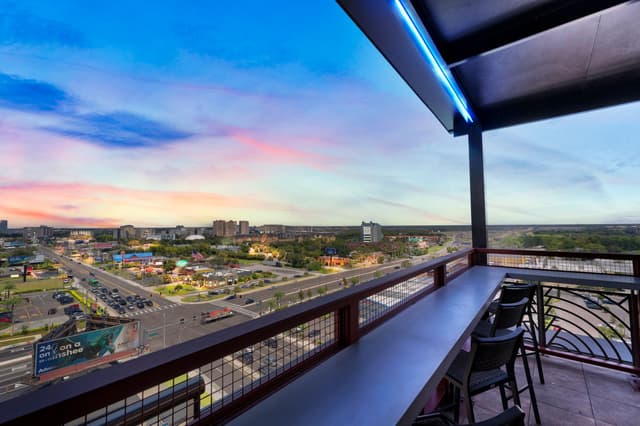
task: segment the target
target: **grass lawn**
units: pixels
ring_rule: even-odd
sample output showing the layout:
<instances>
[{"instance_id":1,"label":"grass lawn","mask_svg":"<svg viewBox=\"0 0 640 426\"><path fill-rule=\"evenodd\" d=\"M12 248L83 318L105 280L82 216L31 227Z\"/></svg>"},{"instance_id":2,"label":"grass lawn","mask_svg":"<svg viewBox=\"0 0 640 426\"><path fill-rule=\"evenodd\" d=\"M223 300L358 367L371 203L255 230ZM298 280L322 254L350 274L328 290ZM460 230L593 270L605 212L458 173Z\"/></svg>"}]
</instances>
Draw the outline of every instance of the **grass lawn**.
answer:
<instances>
[{"instance_id":1,"label":"grass lawn","mask_svg":"<svg viewBox=\"0 0 640 426\"><path fill-rule=\"evenodd\" d=\"M238 259L238 263L242 265L252 265L262 263L262 260L256 260L242 259Z\"/></svg>"},{"instance_id":2,"label":"grass lawn","mask_svg":"<svg viewBox=\"0 0 640 426\"><path fill-rule=\"evenodd\" d=\"M63 282L61 278L38 279L30 278L28 277L26 282L22 282L22 278L12 278L0 279L0 289L4 287L4 285L9 283L14 285L16 287L10 291L13 293L23 293L37 291L42 291L55 289L59 289L63 287Z\"/></svg>"},{"instance_id":3,"label":"grass lawn","mask_svg":"<svg viewBox=\"0 0 640 426\"><path fill-rule=\"evenodd\" d=\"M177 384L184 382L188 379L188 374L186 373L165 382L161 385L165 388L169 388Z\"/></svg>"},{"instance_id":4,"label":"grass lawn","mask_svg":"<svg viewBox=\"0 0 640 426\"><path fill-rule=\"evenodd\" d=\"M179 284L174 285L169 285L160 287L156 287L156 291L163 295L185 295L196 291L195 287L189 285ZM182 287L178 290L176 290L177 285Z\"/></svg>"},{"instance_id":5,"label":"grass lawn","mask_svg":"<svg viewBox=\"0 0 640 426\"><path fill-rule=\"evenodd\" d=\"M22 337L11 339L4 340L0 340L0 347L1 347L27 342L31 342L34 340L34 336L25 336L27 337Z\"/></svg>"},{"instance_id":6,"label":"grass lawn","mask_svg":"<svg viewBox=\"0 0 640 426\"><path fill-rule=\"evenodd\" d=\"M180 300L183 302L193 302L206 301L218 299L228 296L227 294L218 294L214 295L204 294L204 295L197 296L199 295L193 295L184 297Z\"/></svg>"}]
</instances>

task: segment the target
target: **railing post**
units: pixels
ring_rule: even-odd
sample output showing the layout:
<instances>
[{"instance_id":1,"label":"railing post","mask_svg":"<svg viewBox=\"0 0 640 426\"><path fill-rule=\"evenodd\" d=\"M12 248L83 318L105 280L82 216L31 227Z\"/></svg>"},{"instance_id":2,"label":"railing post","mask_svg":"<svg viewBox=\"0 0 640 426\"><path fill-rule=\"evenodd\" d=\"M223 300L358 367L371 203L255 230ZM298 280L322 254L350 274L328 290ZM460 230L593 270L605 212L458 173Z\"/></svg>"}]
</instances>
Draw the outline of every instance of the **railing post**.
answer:
<instances>
[{"instance_id":1,"label":"railing post","mask_svg":"<svg viewBox=\"0 0 640 426\"><path fill-rule=\"evenodd\" d=\"M358 340L359 336L359 300L354 300L352 299L350 303L337 311L337 318L336 325L337 339L341 346L348 346Z\"/></svg>"},{"instance_id":2,"label":"railing post","mask_svg":"<svg viewBox=\"0 0 640 426\"><path fill-rule=\"evenodd\" d=\"M467 255L467 263L468 267L471 267L475 265L476 264L475 259L475 250L474 250Z\"/></svg>"},{"instance_id":3,"label":"railing post","mask_svg":"<svg viewBox=\"0 0 640 426\"><path fill-rule=\"evenodd\" d=\"M437 267L434 269L434 285L437 287L441 287L445 285L446 281L446 265L442 265Z\"/></svg>"},{"instance_id":4,"label":"railing post","mask_svg":"<svg viewBox=\"0 0 640 426\"><path fill-rule=\"evenodd\" d=\"M544 294L543 287L539 281L536 288L537 313L538 325L538 344L541 346L546 347L546 336L545 313L545 307Z\"/></svg>"},{"instance_id":5,"label":"railing post","mask_svg":"<svg viewBox=\"0 0 640 426\"><path fill-rule=\"evenodd\" d=\"M632 290L629 298L630 310L629 308L631 338L632 356L632 360L634 367L640 368L640 315L639 317L640 309L640 298L637 290ZM633 264L633 274L636 278L640 276L640 258L634 258L632 262Z\"/></svg>"}]
</instances>

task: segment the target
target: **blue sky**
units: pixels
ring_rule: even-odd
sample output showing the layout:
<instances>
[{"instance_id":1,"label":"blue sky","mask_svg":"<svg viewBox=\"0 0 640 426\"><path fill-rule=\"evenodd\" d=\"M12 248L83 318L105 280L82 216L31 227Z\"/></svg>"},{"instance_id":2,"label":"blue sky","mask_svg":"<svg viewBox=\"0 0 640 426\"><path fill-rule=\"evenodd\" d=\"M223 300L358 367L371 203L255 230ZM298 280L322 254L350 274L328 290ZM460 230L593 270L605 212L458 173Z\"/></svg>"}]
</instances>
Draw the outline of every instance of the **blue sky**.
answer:
<instances>
[{"instance_id":1,"label":"blue sky","mask_svg":"<svg viewBox=\"0 0 640 426\"><path fill-rule=\"evenodd\" d=\"M11 227L44 224L59 226L113 226L130 223L141 226L209 225L213 219L247 219L253 224L357 224L364 219L386 224L469 224L467 140L450 137L334 1L214 2L149 2L0 1L0 217L9 219ZM485 155L488 223L640 223L640 195L634 189L640 173L631 136L638 133L638 103L485 133Z\"/></svg>"}]
</instances>

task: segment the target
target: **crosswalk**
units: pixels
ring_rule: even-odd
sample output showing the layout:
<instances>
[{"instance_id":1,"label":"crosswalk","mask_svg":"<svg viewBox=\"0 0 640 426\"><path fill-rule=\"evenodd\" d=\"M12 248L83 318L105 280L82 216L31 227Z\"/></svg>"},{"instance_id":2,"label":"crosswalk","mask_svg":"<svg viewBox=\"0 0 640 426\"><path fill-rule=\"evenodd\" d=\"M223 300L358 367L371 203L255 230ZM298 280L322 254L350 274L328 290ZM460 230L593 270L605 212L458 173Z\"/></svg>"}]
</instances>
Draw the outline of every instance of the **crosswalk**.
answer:
<instances>
[{"instance_id":1,"label":"crosswalk","mask_svg":"<svg viewBox=\"0 0 640 426\"><path fill-rule=\"evenodd\" d=\"M124 317L134 317L139 315L151 313L174 308L181 305L180 304L176 303L175 303L167 305L151 307L144 309L138 309L135 311L129 312L122 315Z\"/></svg>"}]
</instances>

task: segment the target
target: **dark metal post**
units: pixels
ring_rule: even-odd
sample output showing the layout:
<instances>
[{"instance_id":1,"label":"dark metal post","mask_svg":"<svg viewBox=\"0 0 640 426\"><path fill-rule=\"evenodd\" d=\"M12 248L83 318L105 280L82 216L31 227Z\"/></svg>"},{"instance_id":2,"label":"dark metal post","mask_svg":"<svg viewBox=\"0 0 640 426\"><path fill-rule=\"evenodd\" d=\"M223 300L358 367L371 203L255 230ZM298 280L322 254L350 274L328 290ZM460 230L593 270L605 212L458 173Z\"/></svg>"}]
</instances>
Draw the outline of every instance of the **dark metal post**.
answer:
<instances>
[{"instance_id":1,"label":"dark metal post","mask_svg":"<svg viewBox=\"0 0 640 426\"><path fill-rule=\"evenodd\" d=\"M545 307L544 292L543 287L541 282L538 281L536 291L537 312L538 322L538 342L540 346L546 347L546 335L545 312ZM535 331L531 329L532 333Z\"/></svg>"},{"instance_id":2,"label":"dark metal post","mask_svg":"<svg viewBox=\"0 0 640 426\"><path fill-rule=\"evenodd\" d=\"M470 188L471 214L472 236L472 244L474 248L487 248L487 233L486 220L485 197L483 156L482 133L480 126L476 125L471 127L468 136L469 164ZM477 265L486 265L486 254L482 254L478 253L476 259Z\"/></svg>"},{"instance_id":3,"label":"dark metal post","mask_svg":"<svg viewBox=\"0 0 640 426\"><path fill-rule=\"evenodd\" d=\"M640 367L640 297L637 290L632 290L629 299L630 308L629 312L630 318L631 343L632 349L632 360L634 367ZM640 259L636 258L633 261L633 275L637 277L640 276Z\"/></svg>"},{"instance_id":4,"label":"dark metal post","mask_svg":"<svg viewBox=\"0 0 640 426\"><path fill-rule=\"evenodd\" d=\"M446 281L446 265L440 265L434 269L434 285L438 287L441 287L445 285Z\"/></svg>"}]
</instances>

